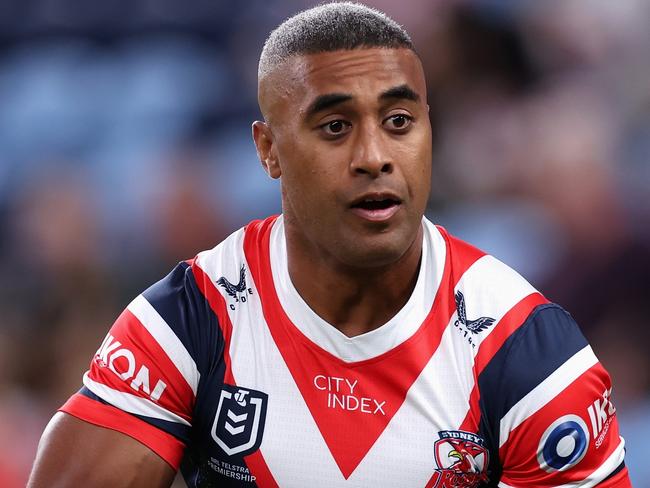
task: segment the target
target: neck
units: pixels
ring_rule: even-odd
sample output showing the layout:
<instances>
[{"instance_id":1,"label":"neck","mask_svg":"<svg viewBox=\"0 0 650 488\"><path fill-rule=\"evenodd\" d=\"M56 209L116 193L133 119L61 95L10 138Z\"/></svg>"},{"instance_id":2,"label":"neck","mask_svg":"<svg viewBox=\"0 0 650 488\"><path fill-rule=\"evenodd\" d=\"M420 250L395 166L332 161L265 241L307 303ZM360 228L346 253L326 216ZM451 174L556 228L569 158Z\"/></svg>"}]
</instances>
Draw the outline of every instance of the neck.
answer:
<instances>
[{"instance_id":1,"label":"neck","mask_svg":"<svg viewBox=\"0 0 650 488\"><path fill-rule=\"evenodd\" d=\"M390 264L371 268L365 267L361 268L343 264L324 252L319 252L302 245L298 236L285 225L285 237L287 242L288 270L292 283L303 299L316 314L347 336L352 337L374 330L389 321L409 300L417 281L422 251L423 232L421 227L412 244L398 260Z\"/></svg>"}]
</instances>

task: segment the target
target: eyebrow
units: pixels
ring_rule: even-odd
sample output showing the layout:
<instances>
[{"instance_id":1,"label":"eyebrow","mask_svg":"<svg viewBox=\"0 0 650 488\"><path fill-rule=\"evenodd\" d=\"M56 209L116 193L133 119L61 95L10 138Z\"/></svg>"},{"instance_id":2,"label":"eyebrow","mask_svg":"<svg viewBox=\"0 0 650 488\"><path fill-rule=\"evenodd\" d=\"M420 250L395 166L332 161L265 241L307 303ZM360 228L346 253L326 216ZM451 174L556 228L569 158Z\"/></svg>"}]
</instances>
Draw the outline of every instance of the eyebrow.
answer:
<instances>
[{"instance_id":1,"label":"eyebrow","mask_svg":"<svg viewBox=\"0 0 650 488\"><path fill-rule=\"evenodd\" d=\"M346 102L353 99L352 95L344 93L331 93L318 96L309 106L306 112L306 116L310 117L321 111ZM402 99L409 100L416 102L420 100L420 95L406 84L405 84L388 89L379 96L380 100Z\"/></svg>"},{"instance_id":2,"label":"eyebrow","mask_svg":"<svg viewBox=\"0 0 650 488\"><path fill-rule=\"evenodd\" d=\"M406 84L404 84L399 86L391 88L384 92L380 95L380 99L384 100L389 99L404 99L416 102L420 101L420 95L411 88Z\"/></svg>"},{"instance_id":3,"label":"eyebrow","mask_svg":"<svg viewBox=\"0 0 650 488\"><path fill-rule=\"evenodd\" d=\"M330 94L325 94L317 97L309 106L306 112L307 118L319 112L345 102L350 100L353 98L352 95L343 93L332 93Z\"/></svg>"}]
</instances>

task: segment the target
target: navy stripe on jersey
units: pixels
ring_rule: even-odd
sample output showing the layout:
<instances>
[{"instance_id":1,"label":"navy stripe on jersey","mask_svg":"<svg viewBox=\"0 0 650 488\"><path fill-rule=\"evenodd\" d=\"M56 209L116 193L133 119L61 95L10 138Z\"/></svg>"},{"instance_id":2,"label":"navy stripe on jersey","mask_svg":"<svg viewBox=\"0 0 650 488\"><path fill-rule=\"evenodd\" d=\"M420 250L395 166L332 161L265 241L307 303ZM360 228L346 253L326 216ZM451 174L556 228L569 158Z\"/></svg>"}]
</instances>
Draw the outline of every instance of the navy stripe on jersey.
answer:
<instances>
[{"instance_id":1,"label":"navy stripe on jersey","mask_svg":"<svg viewBox=\"0 0 650 488\"><path fill-rule=\"evenodd\" d=\"M96 395L90 390L85 386L82 386L80 390L77 392L85 396L94 400L102 403L106 405L111 405L110 403L104 400L100 397Z\"/></svg>"},{"instance_id":2,"label":"navy stripe on jersey","mask_svg":"<svg viewBox=\"0 0 650 488\"><path fill-rule=\"evenodd\" d=\"M164 278L147 289L143 295L170 327L186 349L196 364L200 374L203 376L208 374L214 358L221 354L224 342L216 315L212 311L208 302L197 286L190 266L186 262L181 262Z\"/></svg>"},{"instance_id":3,"label":"navy stripe on jersey","mask_svg":"<svg viewBox=\"0 0 650 488\"><path fill-rule=\"evenodd\" d=\"M520 328L509 337L480 375L478 381L481 397L490 416L497 423L518 402L576 353L589 344L570 315L556 304L545 304L537 307Z\"/></svg>"},{"instance_id":4,"label":"navy stripe on jersey","mask_svg":"<svg viewBox=\"0 0 650 488\"><path fill-rule=\"evenodd\" d=\"M492 472L491 479L499 478L501 470L498 460L500 420L512 407L570 358L588 344L575 322L569 314L556 304L544 304L535 308L526 320L504 343L478 377L481 417L479 432L484 438L491 452L490 468Z\"/></svg>"},{"instance_id":5,"label":"navy stripe on jersey","mask_svg":"<svg viewBox=\"0 0 650 488\"><path fill-rule=\"evenodd\" d=\"M153 425L175 437L185 444L189 443L191 427L185 425L145 416L129 413L149 424ZM102 403L106 405L113 405L96 395L90 390L84 386L77 392L91 399Z\"/></svg>"}]
</instances>

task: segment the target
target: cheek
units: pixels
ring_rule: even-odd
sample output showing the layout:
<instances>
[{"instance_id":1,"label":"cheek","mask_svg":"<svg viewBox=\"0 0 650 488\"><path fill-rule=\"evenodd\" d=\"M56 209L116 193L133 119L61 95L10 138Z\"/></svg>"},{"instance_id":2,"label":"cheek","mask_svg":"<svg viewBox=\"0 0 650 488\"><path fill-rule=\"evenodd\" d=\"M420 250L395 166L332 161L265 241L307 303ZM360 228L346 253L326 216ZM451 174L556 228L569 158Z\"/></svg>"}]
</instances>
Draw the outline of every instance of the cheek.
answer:
<instances>
[{"instance_id":1,"label":"cheek","mask_svg":"<svg viewBox=\"0 0 650 488\"><path fill-rule=\"evenodd\" d=\"M305 139L299 144L293 144L287 147L283 153L285 157L281 159L282 175L286 182L296 189L308 194L317 191L321 188L331 188L338 177L335 166L336 157L333 151L324 151L317 147L317 142L310 141Z\"/></svg>"},{"instance_id":2,"label":"cheek","mask_svg":"<svg viewBox=\"0 0 650 488\"><path fill-rule=\"evenodd\" d=\"M290 160L285 160L281 179L283 191L295 213L304 214L319 213L323 207L331 197L332 191L331 185L333 180L331 175L314 163L313 159L308 154L294 153Z\"/></svg>"},{"instance_id":3,"label":"cheek","mask_svg":"<svg viewBox=\"0 0 650 488\"><path fill-rule=\"evenodd\" d=\"M431 183L431 164L432 158L431 149L431 144L425 140L420 141L415 141L408 146L408 152L406 156L410 162L409 169L409 174L411 185L418 193L427 193Z\"/></svg>"},{"instance_id":4,"label":"cheek","mask_svg":"<svg viewBox=\"0 0 650 488\"><path fill-rule=\"evenodd\" d=\"M432 165L432 143L430 130L424 132L419 148L418 155L418 161L420 161L420 171L426 185L429 186L431 177Z\"/></svg>"}]
</instances>

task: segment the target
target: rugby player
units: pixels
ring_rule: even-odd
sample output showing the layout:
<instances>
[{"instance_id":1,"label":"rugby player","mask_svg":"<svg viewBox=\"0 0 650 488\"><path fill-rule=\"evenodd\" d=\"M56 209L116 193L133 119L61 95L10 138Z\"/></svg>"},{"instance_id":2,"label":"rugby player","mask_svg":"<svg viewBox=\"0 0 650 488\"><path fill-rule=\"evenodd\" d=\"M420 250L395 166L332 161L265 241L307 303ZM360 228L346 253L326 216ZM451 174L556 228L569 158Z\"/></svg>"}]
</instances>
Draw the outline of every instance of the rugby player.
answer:
<instances>
[{"instance_id":1,"label":"rugby player","mask_svg":"<svg viewBox=\"0 0 650 488\"><path fill-rule=\"evenodd\" d=\"M82 387L55 415L42 436L29 487L169 487L179 468L189 486L332 487L455 487L630 486L611 393L611 380L570 316L503 263L452 236L424 217L430 187L432 143L423 67L407 33L384 14L355 3L331 3L307 10L285 21L268 37L259 62L259 103L264 120L253 123L253 136L264 171L281 182L282 215L250 223L213 248L179 264L169 275L134 299L117 319L89 365Z\"/></svg>"}]
</instances>

